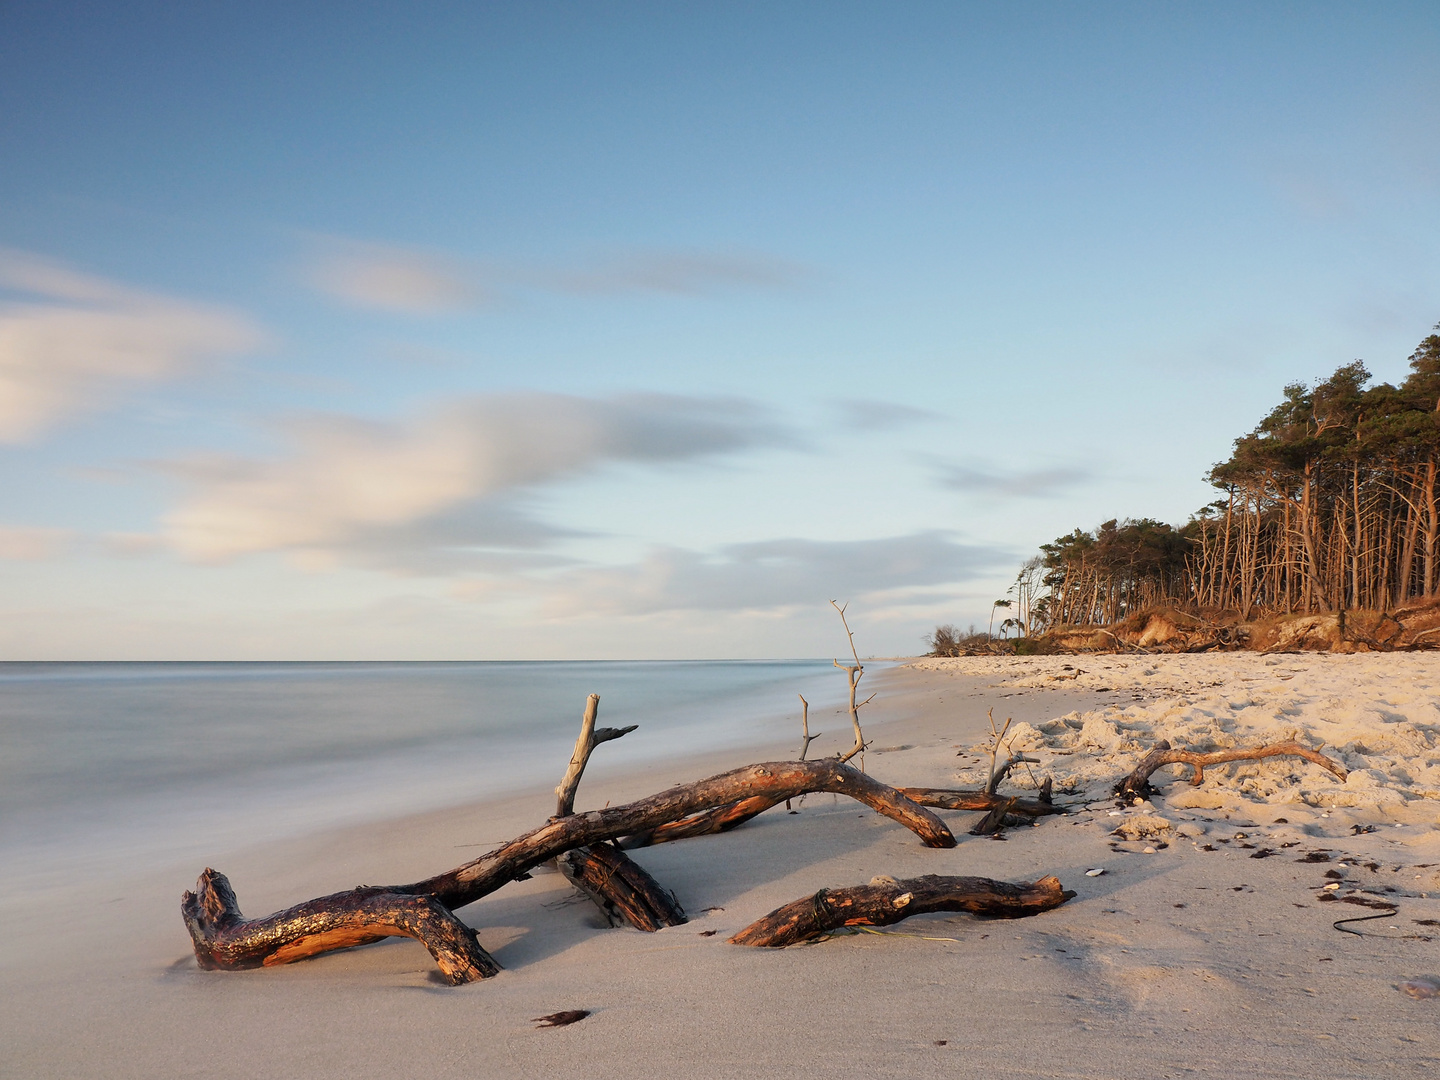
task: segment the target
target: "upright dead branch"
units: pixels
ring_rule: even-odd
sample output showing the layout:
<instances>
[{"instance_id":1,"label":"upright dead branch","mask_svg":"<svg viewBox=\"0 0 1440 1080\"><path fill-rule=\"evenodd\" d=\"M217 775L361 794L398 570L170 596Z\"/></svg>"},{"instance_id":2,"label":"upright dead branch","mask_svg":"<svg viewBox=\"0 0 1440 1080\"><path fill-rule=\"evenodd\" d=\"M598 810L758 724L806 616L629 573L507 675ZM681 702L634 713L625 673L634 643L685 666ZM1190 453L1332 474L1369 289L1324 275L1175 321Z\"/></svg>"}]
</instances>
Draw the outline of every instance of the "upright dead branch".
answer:
<instances>
[{"instance_id":1,"label":"upright dead branch","mask_svg":"<svg viewBox=\"0 0 1440 1080\"><path fill-rule=\"evenodd\" d=\"M677 925L686 921L686 917L669 892L642 868L617 849L603 843L578 847L556 861L557 869L581 892L594 902L612 926L622 921L642 930L652 932L666 925ZM572 815L575 795L591 754L599 743L619 738L637 728L636 724L620 729L595 727L600 696L591 693L587 699L580 733L566 773L557 789L557 819Z\"/></svg>"},{"instance_id":2,"label":"upright dead branch","mask_svg":"<svg viewBox=\"0 0 1440 1080\"><path fill-rule=\"evenodd\" d=\"M1183 763L1192 766L1194 771L1190 784L1197 786L1203 782L1205 767L1236 761L1253 761L1275 756L1297 756L1321 766L1344 782L1348 775L1347 770L1332 759L1292 740L1248 749L1223 750L1207 753L1172 748L1168 740L1161 740L1141 761L1133 771L1115 786L1115 794L1127 798L1144 798L1153 793L1149 783L1150 776L1158 769L1169 764Z\"/></svg>"},{"instance_id":3,"label":"upright dead branch","mask_svg":"<svg viewBox=\"0 0 1440 1080\"><path fill-rule=\"evenodd\" d=\"M907 881L878 876L869 885L833 890L824 889L785 905L745 928L728 940L733 944L766 947L782 947L815 938L844 926L893 924L914 915L939 911L963 911L1003 918L1020 918L1055 908L1076 894L1063 888L1053 875L1032 883L1013 883L982 878L927 875Z\"/></svg>"},{"instance_id":4,"label":"upright dead branch","mask_svg":"<svg viewBox=\"0 0 1440 1080\"><path fill-rule=\"evenodd\" d=\"M575 794L589 758L595 747L601 743L619 738L637 729L638 725L630 725L623 728L595 728L598 711L599 695L591 694L588 698L582 721L582 728L564 778L556 789L557 799L556 818L569 816L573 811Z\"/></svg>"},{"instance_id":5,"label":"upright dead branch","mask_svg":"<svg viewBox=\"0 0 1440 1080\"><path fill-rule=\"evenodd\" d=\"M864 751L866 745L859 718L859 709L873 700L874 694L857 704L857 694L858 684L864 672L854 644L853 633L848 626L848 621L845 614L848 604L842 606L832 599L830 602L840 616L851 648L853 661L853 665L843 665L837 658L833 662L835 667L847 672L849 687L849 711L855 735L855 743L849 751L840 756L838 760L843 763Z\"/></svg>"},{"instance_id":6,"label":"upright dead branch","mask_svg":"<svg viewBox=\"0 0 1440 1080\"><path fill-rule=\"evenodd\" d=\"M1022 754L1011 754L1009 743L1003 743L1004 737L1014 718L1007 718L1003 726L997 730L992 708L988 712L991 735L989 750L990 754L990 767L985 789L985 794L994 795L999 785L1015 766L1022 763L1038 763L1038 759ZM1005 761L997 764L997 758L1001 749L1005 750L1007 757Z\"/></svg>"},{"instance_id":7,"label":"upright dead branch","mask_svg":"<svg viewBox=\"0 0 1440 1080\"><path fill-rule=\"evenodd\" d=\"M810 743L823 734L819 732L812 736L808 729L808 702L802 694L797 694L802 704L802 735L803 741L798 760L805 761ZM791 800L787 799L785 805L787 810L791 810Z\"/></svg>"},{"instance_id":8,"label":"upright dead branch","mask_svg":"<svg viewBox=\"0 0 1440 1080\"><path fill-rule=\"evenodd\" d=\"M801 695L797 694L802 704L802 735L803 741L798 760L805 761L809 745L824 733L816 732L813 736L808 731L808 701Z\"/></svg>"}]
</instances>

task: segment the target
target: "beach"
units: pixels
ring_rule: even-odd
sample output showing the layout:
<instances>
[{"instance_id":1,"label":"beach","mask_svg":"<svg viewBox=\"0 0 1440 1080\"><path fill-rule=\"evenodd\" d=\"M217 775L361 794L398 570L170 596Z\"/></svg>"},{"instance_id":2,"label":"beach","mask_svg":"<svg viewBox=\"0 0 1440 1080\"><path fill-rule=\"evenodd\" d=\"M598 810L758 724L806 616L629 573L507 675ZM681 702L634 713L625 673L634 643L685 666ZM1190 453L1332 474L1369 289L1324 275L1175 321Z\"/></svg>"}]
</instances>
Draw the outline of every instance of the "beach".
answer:
<instances>
[{"instance_id":1,"label":"beach","mask_svg":"<svg viewBox=\"0 0 1440 1080\"><path fill-rule=\"evenodd\" d=\"M14 1077L345 1077L363 1074L440 1077L926 1077L1403 1077L1431 1075L1440 1046L1440 998L1412 999L1396 985L1440 970L1440 666L1431 655L1248 655L931 658L868 673L865 771L891 786L975 787L984 781L989 711L1033 762L1001 789L1026 795L1047 775L1070 812L1005 830L1002 840L967 835L978 814L937 810L960 841L952 850L927 849L905 828L844 797L814 794L726 833L639 849L632 856L675 894L691 921L653 934L614 928L557 873L542 868L459 912L505 971L490 980L448 988L420 944L401 938L264 971L199 971L179 914L180 894L207 864L228 875L248 916L360 884L415 880L460 864L541 823L554 810L553 779L477 801L332 827L229 838L206 856L138 867L111 860L35 890L2 894L0 1069ZM725 939L778 906L819 890L928 873L1030 881L1052 874L1078 895L1054 911L1012 922L941 913L780 951L732 946ZM799 725L742 743L647 757L636 734L601 747L577 797L577 810L613 805L751 762L795 757ZM1180 765L1160 770L1149 802L1120 807L1108 791L1158 739L1209 750L1293 738L1323 746L1350 774L1345 782L1295 757L1211 767L1197 788ZM567 1028L537 1029L532 1019L572 1008L592 1014ZM175 817L215 815L202 790L172 808ZM811 723L843 745L846 721L830 709Z\"/></svg>"}]
</instances>

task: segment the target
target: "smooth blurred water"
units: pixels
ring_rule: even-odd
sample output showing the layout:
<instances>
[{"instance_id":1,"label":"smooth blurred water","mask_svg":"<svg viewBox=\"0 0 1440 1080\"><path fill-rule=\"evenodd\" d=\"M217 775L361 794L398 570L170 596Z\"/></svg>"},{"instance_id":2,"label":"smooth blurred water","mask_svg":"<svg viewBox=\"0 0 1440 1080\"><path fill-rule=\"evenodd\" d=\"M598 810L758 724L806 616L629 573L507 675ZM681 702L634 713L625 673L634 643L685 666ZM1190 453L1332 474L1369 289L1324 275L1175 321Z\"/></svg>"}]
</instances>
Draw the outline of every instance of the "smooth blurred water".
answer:
<instances>
[{"instance_id":1,"label":"smooth blurred water","mask_svg":"<svg viewBox=\"0 0 1440 1080\"><path fill-rule=\"evenodd\" d=\"M798 739L798 692L810 699L816 717L840 704L845 682L828 661L375 663L0 663L0 896L57 886L82 867L133 865L221 852L226 847L461 803L558 780L573 746L587 693L601 694L600 724L641 726L613 751L627 763L770 738Z\"/></svg>"}]
</instances>

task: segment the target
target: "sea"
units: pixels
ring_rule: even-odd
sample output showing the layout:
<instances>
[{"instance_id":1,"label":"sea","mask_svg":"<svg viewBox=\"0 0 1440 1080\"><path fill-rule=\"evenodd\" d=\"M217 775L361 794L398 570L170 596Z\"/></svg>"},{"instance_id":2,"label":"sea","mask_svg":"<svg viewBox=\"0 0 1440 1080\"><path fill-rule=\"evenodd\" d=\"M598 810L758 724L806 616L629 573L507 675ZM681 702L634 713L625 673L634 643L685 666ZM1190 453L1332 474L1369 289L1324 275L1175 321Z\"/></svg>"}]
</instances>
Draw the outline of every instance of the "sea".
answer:
<instances>
[{"instance_id":1,"label":"sea","mask_svg":"<svg viewBox=\"0 0 1440 1080\"><path fill-rule=\"evenodd\" d=\"M0 898L27 896L62 887L80 873L104 873L214 857L237 847L480 800L558 782L569 760L588 694L600 694L599 726L640 726L596 757L619 765L772 740L799 740L800 693L811 702L811 720L848 742L839 725L847 683L830 659L761 661L345 663L0 663Z\"/></svg>"}]
</instances>

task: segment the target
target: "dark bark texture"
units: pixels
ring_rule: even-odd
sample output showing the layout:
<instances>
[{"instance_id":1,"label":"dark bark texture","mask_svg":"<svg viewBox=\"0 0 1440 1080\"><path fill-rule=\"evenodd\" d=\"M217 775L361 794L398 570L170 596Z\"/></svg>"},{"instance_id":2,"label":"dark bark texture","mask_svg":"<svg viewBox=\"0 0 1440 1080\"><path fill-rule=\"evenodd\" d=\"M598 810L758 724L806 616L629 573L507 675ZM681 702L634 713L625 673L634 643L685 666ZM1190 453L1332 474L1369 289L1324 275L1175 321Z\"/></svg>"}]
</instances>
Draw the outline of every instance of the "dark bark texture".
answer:
<instances>
[{"instance_id":1,"label":"dark bark texture","mask_svg":"<svg viewBox=\"0 0 1440 1080\"><path fill-rule=\"evenodd\" d=\"M237 970L276 965L325 952L374 942L390 936L407 936L417 939L430 951L448 984L457 985L493 976L502 969L479 945L474 932L433 896L404 894L376 888L362 887L298 905L266 919L246 920L241 913L232 887L225 875L207 868L199 879L196 891L182 894L182 912L200 968Z\"/></svg>"},{"instance_id":2,"label":"dark bark texture","mask_svg":"<svg viewBox=\"0 0 1440 1080\"><path fill-rule=\"evenodd\" d=\"M978 791L955 789L914 788L909 787L896 789L903 795L919 805L956 810L990 811L1003 804L1007 807L1006 812L1012 815L1034 817L1066 813L1066 809L1045 799L1031 799L1004 796Z\"/></svg>"},{"instance_id":3,"label":"dark bark texture","mask_svg":"<svg viewBox=\"0 0 1440 1080\"><path fill-rule=\"evenodd\" d=\"M607 842L570 850L558 860L560 868L568 880L592 899L614 926L623 923L643 931L654 932L664 927L685 924L687 917L675 897L622 851Z\"/></svg>"},{"instance_id":4,"label":"dark bark texture","mask_svg":"<svg viewBox=\"0 0 1440 1080\"><path fill-rule=\"evenodd\" d=\"M789 903L747 927L728 940L735 945L781 947L816 938L843 926L887 926L918 914L941 911L962 911L1002 918L1019 918L1050 910L1074 896L1053 875L1032 883L1014 883L981 878L928 875L908 880L876 879L869 885L818 892Z\"/></svg>"}]
</instances>

